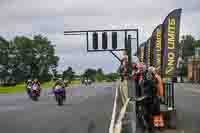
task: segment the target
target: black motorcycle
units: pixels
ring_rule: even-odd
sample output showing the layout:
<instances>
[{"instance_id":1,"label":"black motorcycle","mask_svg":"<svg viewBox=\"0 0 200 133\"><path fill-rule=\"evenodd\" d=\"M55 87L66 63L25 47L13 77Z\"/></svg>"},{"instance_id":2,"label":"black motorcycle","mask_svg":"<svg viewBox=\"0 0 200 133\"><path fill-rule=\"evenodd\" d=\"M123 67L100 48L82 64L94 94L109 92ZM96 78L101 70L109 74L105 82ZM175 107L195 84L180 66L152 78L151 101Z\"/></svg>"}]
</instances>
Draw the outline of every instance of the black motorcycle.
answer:
<instances>
[{"instance_id":1,"label":"black motorcycle","mask_svg":"<svg viewBox=\"0 0 200 133\"><path fill-rule=\"evenodd\" d=\"M145 132L147 129L148 133L152 133L154 132L154 128L152 124L151 118L151 114L149 110L152 107L148 106L145 106L148 104L145 102L149 102L150 100L150 98L146 96L141 97L132 99L136 102L136 119L137 123L136 121L137 130L141 130L137 132Z\"/></svg>"},{"instance_id":2,"label":"black motorcycle","mask_svg":"<svg viewBox=\"0 0 200 133\"><path fill-rule=\"evenodd\" d=\"M54 92L55 98L59 106L62 106L65 99L65 89L62 87L58 85L59 86L57 86L54 88Z\"/></svg>"}]
</instances>

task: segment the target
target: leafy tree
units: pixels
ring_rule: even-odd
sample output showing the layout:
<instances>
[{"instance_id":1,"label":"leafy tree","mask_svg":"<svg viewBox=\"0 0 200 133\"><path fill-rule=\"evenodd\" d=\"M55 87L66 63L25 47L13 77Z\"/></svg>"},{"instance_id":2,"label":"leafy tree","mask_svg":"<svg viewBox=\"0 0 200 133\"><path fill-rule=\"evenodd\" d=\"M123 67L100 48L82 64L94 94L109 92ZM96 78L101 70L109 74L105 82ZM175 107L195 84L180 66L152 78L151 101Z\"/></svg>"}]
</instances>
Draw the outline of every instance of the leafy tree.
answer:
<instances>
[{"instance_id":1,"label":"leafy tree","mask_svg":"<svg viewBox=\"0 0 200 133\"><path fill-rule=\"evenodd\" d=\"M86 69L83 75L83 77L87 78L88 79L95 80L96 74L96 70L94 69L88 68L90 69Z\"/></svg>"},{"instance_id":2,"label":"leafy tree","mask_svg":"<svg viewBox=\"0 0 200 133\"><path fill-rule=\"evenodd\" d=\"M32 39L28 38L24 36L16 36L13 40L9 41L0 36L0 78L3 82L11 79L16 81L19 82L24 80L28 77L36 78L34 77L36 77L42 80L49 80L51 76L50 75L49 71L52 69L56 69L59 58L55 55L55 51L54 47L51 43L47 38L42 36L43 35L37 35Z\"/></svg>"},{"instance_id":3,"label":"leafy tree","mask_svg":"<svg viewBox=\"0 0 200 133\"><path fill-rule=\"evenodd\" d=\"M96 77L97 81L103 81L105 78L105 76L102 69L100 68L99 68L96 73Z\"/></svg>"},{"instance_id":4,"label":"leafy tree","mask_svg":"<svg viewBox=\"0 0 200 133\"><path fill-rule=\"evenodd\" d=\"M182 48L182 53L183 59L185 59L190 56L194 55L194 50L193 45L195 41L194 37L191 35L185 35L181 37L183 38L182 39L180 45Z\"/></svg>"},{"instance_id":5,"label":"leafy tree","mask_svg":"<svg viewBox=\"0 0 200 133\"><path fill-rule=\"evenodd\" d=\"M108 82L112 82L117 80L119 78L119 74L117 73L110 73L106 75L107 79Z\"/></svg>"},{"instance_id":6,"label":"leafy tree","mask_svg":"<svg viewBox=\"0 0 200 133\"><path fill-rule=\"evenodd\" d=\"M195 48L200 47L200 40L196 40L193 44L193 48Z\"/></svg>"},{"instance_id":7,"label":"leafy tree","mask_svg":"<svg viewBox=\"0 0 200 133\"><path fill-rule=\"evenodd\" d=\"M63 79L66 79L70 81L74 78L75 74L75 73L72 68L73 67L68 67L68 69L64 71L62 75Z\"/></svg>"}]
</instances>

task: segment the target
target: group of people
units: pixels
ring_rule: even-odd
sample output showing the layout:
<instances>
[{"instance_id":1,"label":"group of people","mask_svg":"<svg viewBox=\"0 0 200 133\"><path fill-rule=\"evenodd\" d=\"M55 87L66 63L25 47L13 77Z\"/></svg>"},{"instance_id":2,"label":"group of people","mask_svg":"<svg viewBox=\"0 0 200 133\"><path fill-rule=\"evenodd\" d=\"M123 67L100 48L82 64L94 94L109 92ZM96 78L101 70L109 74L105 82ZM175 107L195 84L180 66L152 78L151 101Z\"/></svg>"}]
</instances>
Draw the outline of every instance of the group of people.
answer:
<instances>
[{"instance_id":1,"label":"group of people","mask_svg":"<svg viewBox=\"0 0 200 133\"><path fill-rule=\"evenodd\" d=\"M162 127L164 127L164 123L162 114L160 111L160 105L164 98L164 93L163 82L159 72L160 70L152 66L147 66L142 63L132 63L132 65L131 67L129 63L128 65L128 58L125 53L124 55L125 55L123 59L122 58L121 71L121 79L122 81L128 79L126 80L131 80L136 83L135 84L136 92L136 96L139 100L141 97L145 97L145 98L141 100L144 100L143 105L144 108L148 115L144 116L147 118L145 118L148 123L149 129L151 130L153 126ZM128 69L132 69L132 75L128 74ZM136 103L136 114L137 112L137 101ZM132 97L135 98L135 96Z\"/></svg>"}]
</instances>

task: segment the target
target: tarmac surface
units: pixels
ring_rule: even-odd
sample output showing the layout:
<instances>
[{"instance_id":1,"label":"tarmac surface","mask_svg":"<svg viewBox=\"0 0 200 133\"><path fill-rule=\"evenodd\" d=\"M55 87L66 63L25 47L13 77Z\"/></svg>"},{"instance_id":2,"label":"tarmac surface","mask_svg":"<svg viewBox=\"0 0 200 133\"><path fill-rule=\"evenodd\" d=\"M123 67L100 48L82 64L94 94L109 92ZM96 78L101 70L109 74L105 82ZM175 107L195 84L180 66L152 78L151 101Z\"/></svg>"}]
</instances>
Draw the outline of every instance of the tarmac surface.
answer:
<instances>
[{"instance_id":1,"label":"tarmac surface","mask_svg":"<svg viewBox=\"0 0 200 133\"><path fill-rule=\"evenodd\" d=\"M44 90L38 102L35 102L29 99L27 95L22 93L16 94L0 94L0 131L3 133L70 133L108 133L111 119L115 91L115 87L114 83L106 83L102 84L94 84L90 86L86 86L82 85L73 86L68 90L66 103L61 107L57 106L57 104L53 96L49 95L49 90ZM177 112L177 130L166 130L162 133L200 133L200 85L198 84L180 83L175 85L175 101Z\"/></svg>"},{"instance_id":2,"label":"tarmac surface","mask_svg":"<svg viewBox=\"0 0 200 133\"><path fill-rule=\"evenodd\" d=\"M92 85L87 87L82 85L80 86L73 86L68 90L66 103L61 107L58 106L53 96L49 95L49 90L44 90L39 100L40 101L35 102L28 98L27 94L0 94L0 132L3 133L107 133L109 129L110 121L112 112L112 108L114 99L114 95L113 91L114 85L113 83L109 84L105 83L106 84L98 84Z\"/></svg>"}]
</instances>

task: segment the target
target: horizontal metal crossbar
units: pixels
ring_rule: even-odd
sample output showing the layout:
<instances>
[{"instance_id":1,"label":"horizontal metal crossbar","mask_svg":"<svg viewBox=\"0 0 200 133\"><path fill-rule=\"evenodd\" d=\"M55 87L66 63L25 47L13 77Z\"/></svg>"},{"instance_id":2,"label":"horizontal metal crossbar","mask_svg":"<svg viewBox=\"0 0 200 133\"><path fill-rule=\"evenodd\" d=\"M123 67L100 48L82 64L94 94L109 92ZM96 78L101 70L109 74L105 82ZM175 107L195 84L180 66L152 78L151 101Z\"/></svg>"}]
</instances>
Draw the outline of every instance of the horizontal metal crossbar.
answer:
<instances>
[{"instance_id":1,"label":"horizontal metal crossbar","mask_svg":"<svg viewBox=\"0 0 200 133\"><path fill-rule=\"evenodd\" d=\"M64 31L64 34L73 33L77 33L86 32L84 33L91 32L107 32L112 31L110 32L115 31L134 31L138 32L138 29L111 29L109 30L86 30L72 31Z\"/></svg>"}]
</instances>

